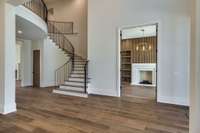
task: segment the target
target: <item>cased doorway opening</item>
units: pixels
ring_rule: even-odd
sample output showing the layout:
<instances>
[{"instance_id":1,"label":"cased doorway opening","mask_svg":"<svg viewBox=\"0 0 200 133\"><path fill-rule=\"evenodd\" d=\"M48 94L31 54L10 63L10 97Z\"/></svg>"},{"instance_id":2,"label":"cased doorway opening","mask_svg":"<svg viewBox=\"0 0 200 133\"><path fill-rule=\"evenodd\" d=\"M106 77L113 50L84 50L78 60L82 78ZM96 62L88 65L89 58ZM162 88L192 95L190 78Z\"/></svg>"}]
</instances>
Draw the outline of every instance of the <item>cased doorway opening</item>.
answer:
<instances>
[{"instance_id":1,"label":"cased doorway opening","mask_svg":"<svg viewBox=\"0 0 200 133\"><path fill-rule=\"evenodd\" d=\"M158 26L159 25L155 24L154 25L138 26L139 27L129 28L125 28L121 30L120 35L121 33L120 55L120 66L121 86L121 95L124 97L132 97L150 99L156 100L157 96L157 46Z\"/></svg>"}]
</instances>

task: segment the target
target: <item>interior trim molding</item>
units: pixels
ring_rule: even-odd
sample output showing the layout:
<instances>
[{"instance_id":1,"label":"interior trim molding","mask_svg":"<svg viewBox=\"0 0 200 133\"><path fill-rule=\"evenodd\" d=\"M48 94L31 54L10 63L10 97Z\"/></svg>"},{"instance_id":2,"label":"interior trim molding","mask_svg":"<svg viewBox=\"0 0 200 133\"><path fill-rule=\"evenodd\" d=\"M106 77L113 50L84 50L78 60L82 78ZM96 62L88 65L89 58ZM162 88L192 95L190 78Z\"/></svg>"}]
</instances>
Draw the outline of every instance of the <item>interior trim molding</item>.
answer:
<instances>
[{"instance_id":1,"label":"interior trim molding","mask_svg":"<svg viewBox=\"0 0 200 133\"><path fill-rule=\"evenodd\" d=\"M121 97L115 93L111 92L113 93L109 92L104 91L107 89L102 89L92 88L89 84L88 86L88 90L87 88L88 94L98 95L105 96L117 97Z\"/></svg>"},{"instance_id":2,"label":"interior trim molding","mask_svg":"<svg viewBox=\"0 0 200 133\"><path fill-rule=\"evenodd\" d=\"M12 104L2 105L1 103L0 108L0 114L6 115L10 113L16 112L17 111L16 107L16 103L14 103Z\"/></svg>"},{"instance_id":3,"label":"interior trim molding","mask_svg":"<svg viewBox=\"0 0 200 133\"><path fill-rule=\"evenodd\" d=\"M157 100L158 103L162 103L171 104L185 106L189 106L190 105L188 100L187 102L186 99L182 97L171 97L159 96Z\"/></svg>"}]
</instances>

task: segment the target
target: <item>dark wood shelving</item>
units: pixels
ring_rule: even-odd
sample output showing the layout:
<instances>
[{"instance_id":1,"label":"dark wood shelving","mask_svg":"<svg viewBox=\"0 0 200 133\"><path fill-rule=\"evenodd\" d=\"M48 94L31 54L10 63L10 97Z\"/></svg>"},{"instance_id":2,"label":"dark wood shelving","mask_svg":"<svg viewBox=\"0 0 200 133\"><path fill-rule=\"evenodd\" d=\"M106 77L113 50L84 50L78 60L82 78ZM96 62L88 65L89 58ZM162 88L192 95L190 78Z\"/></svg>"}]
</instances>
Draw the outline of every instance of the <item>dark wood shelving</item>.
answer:
<instances>
[{"instance_id":1,"label":"dark wood shelving","mask_svg":"<svg viewBox=\"0 0 200 133\"><path fill-rule=\"evenodd\" d=\"M121 82L129 82L130 84L131 80L131 51L127 50L123 51L121 51Z\"/></svg>"},{"instance_id":2,"label":"dark wood shelving","mask_svg":"<svg viewBox=\"0 0 200 133\"><path fill-rule=\"evenodd\" d=\"M121 69L121 71L132 71L129 69Z\"/></svg>"}]
</instances>

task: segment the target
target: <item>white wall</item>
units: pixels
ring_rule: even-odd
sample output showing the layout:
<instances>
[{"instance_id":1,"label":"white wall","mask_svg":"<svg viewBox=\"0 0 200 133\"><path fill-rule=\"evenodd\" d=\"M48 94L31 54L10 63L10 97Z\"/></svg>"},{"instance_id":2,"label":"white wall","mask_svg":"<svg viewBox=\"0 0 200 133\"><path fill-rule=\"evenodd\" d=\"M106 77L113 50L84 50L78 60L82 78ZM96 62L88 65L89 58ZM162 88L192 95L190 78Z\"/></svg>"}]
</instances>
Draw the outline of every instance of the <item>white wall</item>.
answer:
<instances>
[{"instance_id":1,"label":"white wall","mask_svg":"<svg viewBox=\"0 0 200 133\"><path fill-rule=\"evenodd\" d=\"M67 62L69 58L68 57L64 52L49 39L48 38L44 40L43 63L43 73L44 77L43 78L43 82L42 87L55 86L55 73L56 69L57 69L63 65Z\"/></svg>"},{"instance_id":2,"label":"white wall","mask_svg":"<svg viewBox=\"0 0 200 133\"><path fill-rule=\"evenodd\" d=\"M15 67L16 65L15 69L17 73L16 81L17 80L21 80L20 74L21 75L20 71L21 67L20 69L21 57L21 45L17 43L19 42L16 42L16 60Z\"/></svg>"},{"instance_id":3,"label":"white wall","mask_svg":"<svg viewBox=\"0 0 200 133\"><path fill-rule=\"evenodd\" d=\"M33 66L32 63L32 44L30 40L25 40L21 41L21 86L24 87L31 86L33 85L32 76L32 71L33 73L32 66Z\"/></svg>"},{"instance_id":4,"label":"white wall","mask_svg":"<svg viewBox=\"0 0 200 133\"><path fill-rule=\"evenodd\" d=\"M68 35L67 37L72 43L75 48L75 53L85 58L87 57L87 0L63 0L61 1L47 1L47 4L48 8L52 8L54 9L54 13L53 15L49 15L49 19L52 20L59 21L74 22L74 32L79 34L72 35Z\"/></svg>"},{"instance_id":5,"label":"white wall","mask_svg":"<svg viewBox=\"0 0 200 133\"><path fill-rule=\"evenodd\" d=\"M190 1L186 0L111 0L88 0L88 54L90 62L89 67L89 71L91 78L91 82L89 91L92 93L106 95L119 96L119 67L118 56L119 58L119 29L128 26L135 26L155 23L159 23L158 58L158 101L175 104L188 105L189 103L188 77L189 71L189 56L190 34L190 5Z\"/></svg>"},{"instance_id":6,"label":"white wall","mask_svg":"<svg viewBox=\"0 0 200 133\"><path fill-rule=\"evenodd\" d=\"M40 50L40 56L41 54L40 63L41 67L40 78L41 76L40 83L40 87L44 87L55 86L55 70L59 68L61 66L65 64L68 60L68 59L67 55L52 42L49 38L45 38L44 40L32 41L32 50Z\"/></svg>"},{"instance_id":7,"label":"white wall","mask_svg":"<svg viewBox=\"0 0 200 133\"><path fill-rule=\"evenodd\" d=\"M45 87L54 86L55 84L55 70L64 64L68 61L68 58L66 54L60 49L50 40L47 38L46 38L43 40L32 41L28 40L23 40L21 43L21 73L22 83L22 87L31 86L33 85L32 77L33 67L33 51L36 50L40 50L40 85L41 87Z\"/></svg>"},{"instance_id":8,"label":"white wall","mask_svg":"<svg viewBox=\"0 0 200 133\"><path fill-rule=\"evenodd\" d=\"M21 61L21 45L17 43L16 46L16 64L19 64Z\"/></svg>"}]
</instances>

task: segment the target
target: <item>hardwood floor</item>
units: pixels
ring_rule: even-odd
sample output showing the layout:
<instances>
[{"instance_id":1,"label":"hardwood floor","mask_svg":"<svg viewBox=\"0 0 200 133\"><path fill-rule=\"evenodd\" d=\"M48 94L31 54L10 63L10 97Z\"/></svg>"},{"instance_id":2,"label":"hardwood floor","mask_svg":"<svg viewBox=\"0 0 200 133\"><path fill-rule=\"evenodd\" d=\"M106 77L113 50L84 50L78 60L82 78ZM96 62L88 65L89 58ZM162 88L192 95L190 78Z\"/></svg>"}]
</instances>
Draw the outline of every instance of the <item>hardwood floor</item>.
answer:
<instances>
[{"instance_id":1,"label":"hardwood floor","mask_svg":"<svg viewBox=\"0 0 200 133\"><path fill-rule=\"evenodd\" d=\"M57 95L51 93L53 88L44 89L34 88L17 88L17 106L18 110L17 113L10 114L6 116L0 116L0 133L188 133L188 120L186 116L187 108L170 105L156 104L150 100L145 100L130 98L118 98L98 96L91 96L87 99L75 97Z\"/></svg>"},{"instance_id":2,"label":"hardwood floor","mask_svg":"<svg viewBox=\"0 0 200 133\"><path fill-rule=\"evenodd\" d=\"M156 87L152 87L138 86L134 86L129 84L131 83L127 83L123 85L122 86L122 96L131 97L140 98L149 99L153 100L156 99Z\"/></svg>"}]
</instances>

